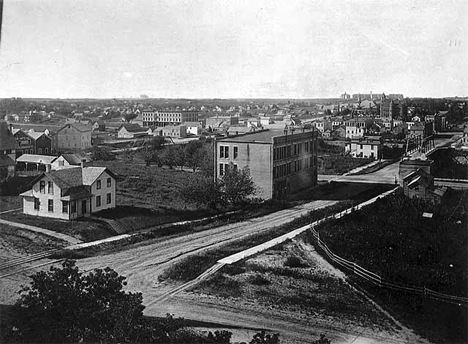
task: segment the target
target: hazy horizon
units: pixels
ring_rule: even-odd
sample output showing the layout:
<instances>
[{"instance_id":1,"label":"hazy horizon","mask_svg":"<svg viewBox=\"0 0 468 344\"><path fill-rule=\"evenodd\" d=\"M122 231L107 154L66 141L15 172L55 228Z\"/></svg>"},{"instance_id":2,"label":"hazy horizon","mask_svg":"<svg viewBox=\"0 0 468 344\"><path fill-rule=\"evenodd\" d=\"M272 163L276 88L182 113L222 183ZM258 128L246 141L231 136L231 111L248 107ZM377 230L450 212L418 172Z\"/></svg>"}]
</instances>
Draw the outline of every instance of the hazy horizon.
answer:
<instances>
[{"instance_id":1,"label":"hazy horizon","mask_svg":"<svg viewBox=\"0 0 468 344\"><path fill-rule=\"evenodd\" d=\"M8 0L4 2L0 52L0 98L103 99L138 99L142 93L154 99L315 99L337 98L343 93L399 93L411 98L444 98L468 95L468 54L466 38L468 31L468 2L462 0L436 1L412 1L394 0L383 3L368 1L251 1L221 2L213 0L178 1L84 0Z\"/></svg>"}]
</instances>

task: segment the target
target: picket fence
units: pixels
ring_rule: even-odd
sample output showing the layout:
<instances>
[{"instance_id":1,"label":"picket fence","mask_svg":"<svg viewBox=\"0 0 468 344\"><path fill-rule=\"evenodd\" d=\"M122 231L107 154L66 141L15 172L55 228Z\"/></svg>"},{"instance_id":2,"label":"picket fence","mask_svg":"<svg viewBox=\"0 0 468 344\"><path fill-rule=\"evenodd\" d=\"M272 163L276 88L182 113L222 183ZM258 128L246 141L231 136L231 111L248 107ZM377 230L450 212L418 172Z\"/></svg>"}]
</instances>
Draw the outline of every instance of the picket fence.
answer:
<instances>
[{"instance_id":1,"label":"picket fence","mask_svg":"<svg viewBox=\"0 0 468 344\"><path fill-rule=\"evenodd\" d=\"M424 287L423 288L409 285L401 285L389 282L381 278L381 276L363 268L355 263L347 260L333 253L328 247L320 238L319 233L311 226L310 230L316 240L318 245L333 262L369 282L380 287L417 294L444 302L458 305L468 307L468 298L450 295L437 292ZM327 220L333 217L340 217L344 215L343 213L341 216L333 216L323 220Z\"/></svg>"}]
</instances>

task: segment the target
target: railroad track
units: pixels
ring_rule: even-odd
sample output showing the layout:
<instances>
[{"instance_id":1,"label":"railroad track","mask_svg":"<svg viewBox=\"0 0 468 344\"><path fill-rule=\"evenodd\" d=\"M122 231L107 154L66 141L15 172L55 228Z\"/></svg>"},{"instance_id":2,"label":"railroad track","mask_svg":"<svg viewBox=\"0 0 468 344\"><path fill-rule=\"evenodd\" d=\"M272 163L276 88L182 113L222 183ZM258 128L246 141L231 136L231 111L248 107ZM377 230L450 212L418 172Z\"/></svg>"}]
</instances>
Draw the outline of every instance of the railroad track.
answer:
<instances>
[{"instance_id":1,"label":"railroad track","mask_svg":"<svg viewBox=\"0 0 468 344\"><path fill-rule=\"evenodd\" d=\"M29 267L22 269L18 272L16 269L17 267L21 267L25 264L40 260L49 257L63 249L52 249L45 251L39 253L23 257L19 257L2 263L0 263L0 272L7 270L15 269L15 272L10 272L3 275L0 275L0 279L10 276L19 272L28 270L35 267ZM51 264L52 262L49 263L37 265L40 266L48 264ZM63 260L61 259L53 261L53 262L57 262Z\"/></svg>"}]
</instances>

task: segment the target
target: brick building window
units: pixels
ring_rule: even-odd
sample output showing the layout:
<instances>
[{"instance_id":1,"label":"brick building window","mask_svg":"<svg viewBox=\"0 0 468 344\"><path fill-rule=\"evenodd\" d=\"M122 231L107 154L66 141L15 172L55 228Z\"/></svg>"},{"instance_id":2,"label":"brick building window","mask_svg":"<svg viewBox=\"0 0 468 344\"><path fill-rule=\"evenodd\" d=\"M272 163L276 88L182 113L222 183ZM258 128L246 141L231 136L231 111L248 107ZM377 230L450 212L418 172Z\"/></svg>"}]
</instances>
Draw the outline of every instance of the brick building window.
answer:
<instances>
[{"instance_id":1,"label":"brick building window","mask_svg":"<svg viewBox=\"0 0 468 344\"><path fill-rule=\"evenodd\" d=\"M220 158L229 158L229 146L220 146Z\"/></svg>"}]
</instances>

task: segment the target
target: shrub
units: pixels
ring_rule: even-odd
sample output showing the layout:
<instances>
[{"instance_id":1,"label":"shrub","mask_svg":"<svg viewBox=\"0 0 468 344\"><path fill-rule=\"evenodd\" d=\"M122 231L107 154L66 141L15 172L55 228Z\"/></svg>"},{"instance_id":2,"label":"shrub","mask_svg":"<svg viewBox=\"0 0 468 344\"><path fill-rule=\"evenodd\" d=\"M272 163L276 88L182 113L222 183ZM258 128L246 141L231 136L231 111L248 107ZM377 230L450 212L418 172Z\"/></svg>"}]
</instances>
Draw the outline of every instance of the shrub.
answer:
<instances>
[{"instance_id":1,"label":"shrub","mask_svg":"<svg viewBox=\"0 0 468 344\"><path fill-rule=\"evenodd\" d=\"M250 276L248 282L254 285L260 286L263 285L267 285L271 283L267 278L262 275L257 273L256 275Z\"/></svg>"},{"instance_id":2,"label":"shrub","mask_svg":"<svg viewBox=\"0 0 468 344\"><path fill-rule=\"evenodd\" d=\"M303 262L299 257L295 256L289 256L286 260L284 264L284 266L292 268L300 268L308 266L308 265Z\"/></svg>"}]
</instances>

